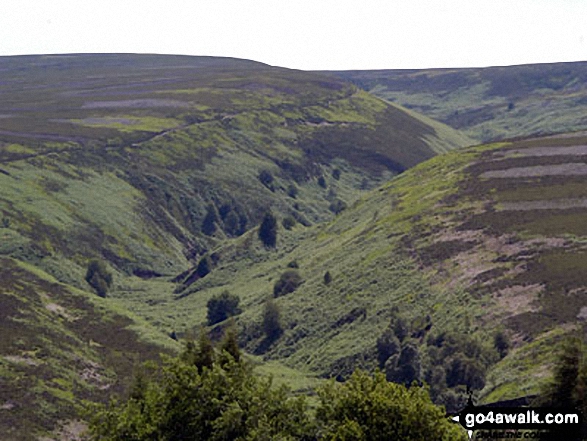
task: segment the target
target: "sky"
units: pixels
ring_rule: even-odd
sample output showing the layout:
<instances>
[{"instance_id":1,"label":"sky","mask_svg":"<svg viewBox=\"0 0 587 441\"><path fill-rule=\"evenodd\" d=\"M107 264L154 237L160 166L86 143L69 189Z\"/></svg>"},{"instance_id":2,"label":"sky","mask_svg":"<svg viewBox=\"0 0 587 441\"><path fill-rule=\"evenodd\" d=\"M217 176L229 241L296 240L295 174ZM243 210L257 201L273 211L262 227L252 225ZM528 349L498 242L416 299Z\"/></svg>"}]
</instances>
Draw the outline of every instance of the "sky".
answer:
<instances>
[{"instance_id":1,"label":"sky","mask_svg":"<svg viewBox=\"0 0 587 441\"><path fill-rule=\"evenodd\" d=\"M378 69L398 69L444 67L472 67L570 61L587 61L587 0L342 0L99 0L0 0L0 55L75 53L149 53L223 56L249 59L283 67L308 70Z\"/></svg>"}]
</instances>

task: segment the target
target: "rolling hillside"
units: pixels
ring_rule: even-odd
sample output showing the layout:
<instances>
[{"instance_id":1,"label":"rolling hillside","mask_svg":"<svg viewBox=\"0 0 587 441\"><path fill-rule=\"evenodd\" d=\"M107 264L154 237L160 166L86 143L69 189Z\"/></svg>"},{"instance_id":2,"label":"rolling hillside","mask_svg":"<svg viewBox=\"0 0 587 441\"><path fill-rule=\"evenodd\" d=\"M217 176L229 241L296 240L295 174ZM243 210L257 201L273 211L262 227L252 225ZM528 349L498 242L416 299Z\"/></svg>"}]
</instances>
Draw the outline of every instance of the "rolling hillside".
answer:
<instances>
[{"instance_id":1,"label":"rolling hillside","mask_svg":"<svg viewBox=\"0 0 587 441\"><path fill-rule=\"evenodd\" d=\"M587 62L577 62L483 68L362 71L343 71L336 74L382 98L410 108L462 131L476 140L486 142L500 139L542 134L559 133L587 128Z\"/></svg>"},{"instance_id":2,"label":"rolling hillside","mask_svg":"<svg viewBox=\"0 0 587 441\"><path fill-rule=\"evenodd\" d=\"M168 334L196 329L201 324L207 299L218 289L218 275L233 277L233 264L246 269L274 259L274 255L256 247L256 227L269 208L281 222L288 218L290 231L281 227L277 253L286 253L301 236L314 234L311 225L327 221L377 185L438 153L473 143L470 139L446 126L387 103L339 79L319 74L288 70L243 60L202 57L115 55L0 57L0 307L4 339L0 351L0 426L3 434L19 440L49 436L55 424L75 432L81 399L100 399L124 389L139 360L178 347ZM107 299L99 298L85 279L89 260L101 260L114 277ZM184 278L206 257L214 263L209 277ZM255 314L262 290L242 294L246 313ZM241 257L216 250L238 249L240 243L250 243Z\"/></svg>"},{"instance_id":3,"label":"rolling hillside","mask_svg":"<svg viewBox=\"0 0 587 441\"><path fill-rule=\"evenodd\" d=\"M587 133L579 133L486 145L440 155L405 172L359 200L327 225L281 232L281 244L275 252L262 249L254 235L247 235L217 250L224 264L205 278L189 286L177 302L183 305L198 305L201 321L205 320L203 310L208 295L226 290L240 295L246 311L238 318L244 347L268 360L280 361L300 371L324 377L339 376L344 378L357 366L373 369L377 366L377 340L399 316L407 326L408 341L417 346L426 381L434 381L436 359L455 335L461 337L456 356L453 351L448 360L485 359L487 369L484 382L476 382L482 401L491 402L533 394L547 381L554 350L564 336L581 330L586 314L585 237L586 203L585 166ZM260 328L262 307L267 298L275 296L274 285L280 275L294 265L304 281L297 289L274 300L282 310L285 333L268 347ZM498 331L506 335L512 343L508 355L495 353L492 342ZM449 384L454 364L448 364L443 375ZM326 271L333 277L329 284L324 280Z\"/></svg>"}]
</instances>

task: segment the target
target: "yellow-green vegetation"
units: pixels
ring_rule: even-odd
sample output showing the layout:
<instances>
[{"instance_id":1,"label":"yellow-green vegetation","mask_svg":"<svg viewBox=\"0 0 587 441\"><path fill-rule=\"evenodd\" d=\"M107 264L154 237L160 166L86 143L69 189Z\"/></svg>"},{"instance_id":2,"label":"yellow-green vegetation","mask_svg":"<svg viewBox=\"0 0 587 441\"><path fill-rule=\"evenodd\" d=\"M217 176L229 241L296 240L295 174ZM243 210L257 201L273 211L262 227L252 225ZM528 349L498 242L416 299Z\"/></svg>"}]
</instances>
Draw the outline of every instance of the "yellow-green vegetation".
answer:
<instances>
[{"instance_id":1,"label":"yellow-green vegetation","mask_svg":"<svg viewBox=\"0 0 587 441\"><path fill-rule=\"evenodd\" d=\"M449 128L436 126L332 76L277 68L243 60L197 57L118 55L74 55L68 56L12 57L4 63L2 92L0 131L0 306L5 343L0 346L0 370L10 393L0 407L7 420L0 421L0 430L16 440L47 436L59 421L77 418L81 399L99 400L124 391L137 360L157 357L158 351L173 351L177 339L206 323L207 302L237 282L229 291L239 297L243 315L234 316L239 326L251 326L247 349L288 365L279 381L295 378L294 368L304 366L296 381L305 392L341 358L364 350L363 344L332 332L333 347L313 356L323 346L318 335L303 353L298 335L310 334L339 320L341 329L362 318L362 306L372 294L362 295L360 284L342 296L357 310L348 317L347 304L338 305L323 325L316 323L298 329L289 349L260 342L254 334L266 293L271 293L278 274L284 273L288 252L305 253L295 243L316 237L311 225L333 219L379 183L437 154L436 144L452 149L470 143ZM259 243L256 229L268 208L276 214L278 260ZM303 274L303 289L324 287L323 274L329 268L333 275L331 286L341 289L344 260L330 268L316 260L315 266L322 274ZM319 300L306 301L290 293L279 300L289 320L294 307L303 312L299 323L319 320L320 309L303 311ZM87 270L96 261L104 277L94 278ZM358 334L373 343L370 327L362 325ZM260 180L262 170L271 174L270 186ZM408 283L402 295L418 291L416 284ZM369 262L374 264L386 256L372 252ZM208 272L195 270L200 262L207 262ZM291 338L292 322L288 321L284 338ZM350 359L340 369L348 371L353 363ZM213 325L218 333L226 322ZM297 356L286 362L287 352ZM285 218L289 229L282 233ZM331 253L341 243L332 243Z\"/></svg>"},{"instance_id":2,"label":"yellow-green vegetation","mask_svg":"<svg viewBox=\"0 0 587 441\"><path fill-rule=\"evenodd\" d=\"M474 139L485 142L493 140L523 136L583 130L587 128L584 118L587 92L587 62L578 62L483 68L361 71L335 72L342 78L350 80L377 96L407 107L459 130Z\"/></svg>"}]
</instances>

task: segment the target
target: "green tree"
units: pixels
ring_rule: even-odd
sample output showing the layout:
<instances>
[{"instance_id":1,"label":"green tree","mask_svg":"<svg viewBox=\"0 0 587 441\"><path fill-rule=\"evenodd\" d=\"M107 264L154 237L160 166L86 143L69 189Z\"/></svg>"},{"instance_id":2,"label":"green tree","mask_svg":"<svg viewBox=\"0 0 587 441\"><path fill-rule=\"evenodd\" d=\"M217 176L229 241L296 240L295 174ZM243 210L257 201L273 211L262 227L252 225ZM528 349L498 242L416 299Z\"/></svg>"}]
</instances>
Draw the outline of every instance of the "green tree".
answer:
<instances>
[{"instance_id":1,"label":"green tree","mask_svg":"<svg viewBox=\"0 0 587 441\"><path fill-rule=\"evenodd\" d=\"M563 342L553 370L553 379L551 383L545 386L533 404L539 406L547 406L579 409L583 416L583 420L579 435L563 437L571 441L587 439L587 422L585 418L587 410L587 362L585 358L585 345L581 339L574 337ZM545 433L541 439L553 440L564 439L554 430L553 433Z\"/></svg>"},{"instance_id":2,"label":"green tree","mask_svg":"<svg viewBox=\"0 0 587 441\"><path fill-rule=\"evenodd\" d=\"M207 316L208 324L211 325L218 323L225 320L230 317L240 314L242 312L239 306L240 298L236 295L234 295L227 291L223 291L223 292L210 298L207 303Z\"/></svg>"},{"instance_id":3,"label":"green tree","mask_svg":"<svg viewBox=\"0 0 587 441\"><path fill-rule=\"evenodd\" d=\"M86 282L93 288L100 297L106 297L108 291L112 284L113 279L111 273L107 269L106 265L101 261L91 260L88 265L85 277Z\"/></svg>"},{"instance_id":4,"label":"green tree","mask_svg":"<svg viewBox=\"0 0 587 441\"><path fill-rule=\"evenodd\" d=\"M241 361L241 352L239 347L235 323L233 321L225 331L224 335L219 347L220 353L220 360L222 364L227 363L227 360L233 360L237 362Z\"/></svg>"},{"instance_id":5,"label":"green tree","mask_svg":"<svg viewBox=\"0 0 587 441\"><path fill-rule=\"evenodd\" d=\"M209 236L213 235L216 231L217 227L217 223L219 220L219 214L217 208L212 204L208 204L207 208L207 212L202 222L201 231L205 234Z\"/></svg>"},{"instance_id":6,"label":"green tree","mask_svg":"<svg viewBox=\"0 0 587 441\"><path fill-rule=\"evenodd\" d=\"M283 332L283 328L281 320L281 314L280 310L278 306L273 299L267 299L264 306L263 315L263 330L266 337L268 341L273 341L280 337Z\"/></svg>"},{"instance_id":7,"label":"green tree","mask_svg":"<svg viewBox=\"0 0 587 441\"><path fill-rule=\"evenodd\" d=\"M277 221L275 217L271 212L267 212L264 216L258 231L259 238L265 246L269 248L273 248L276 246L277 236Z\"/></svg>"},{"instance_id":8,"label":"green tree","mask_svg":"<svg viewBox=\"0 0 587 441\"><path fill-rule=\"evenodd\" d=\"M263 379L254 375L249 364L231 359L223 364L214 363L210 369L199 370L196 365L186 362L182 357L174 358L165 357L161 369L142 381L142 393L123 401L113 400L107 405L94 405L89 410L91 439L97 441L132 441L155 440L175 441L274 440L309 440L314 432L304 398L289 398L288 388L274 388L270 379Z\"/></svg>"},{"instance_id":9,"label":"green tree","mask_svg":"<svg viewBox=\"0 0 587 441\"><path fill-rule=\"evenodd\" d=\"M508 336L502 331L498 331L494 337L494 346L498 353L500 358L504 358L507 354L511 345Z\"/></svg>"},{"instance_id":10,"label":"green tree","mask_svg":"<svg viewBox=\"0 0 587 441\"><path fill-rule=\"evenodd\" d=\"M407 388L402 385L387 382L384 375L378 371L373 377L362 371L356 371L345 384L330 383L317 391L321 402L316 412L320 435L319 439L331 440L376 441L419 441L426 440L455 441L468 439L466 433L458 426L452 423L446 418L444 409L433 404L430 399L427 389L420 387Z\"/></svg>"},{"instance_id":11,"label":"green tree","mask_svg":"<svg viewBox=\"0 0 587 441\"><path fill-rule=\"evenodd\" d=\"M323 277L323 280L325 285L329 285L330 284L332 280L332 276L330 272L328 271L326 271Z\"/></svg>"},{"instance_id":12,"label":"green tree","mask_svg":"<svg viewBox=\"0 0 587 441\"><path fill-rule=\"evenodd\" d=\"M380 367L383 367L388 359L395 354L399 353L401 347L401 343L397 337L389 327L383 333L377 340L376 344L377 350L377 356Z\"/></svg>"},{"instance_id":13,"label":"green tree","mask_svg":"<svg viewBox=\"0 0 587 441\"><path fill-rule=\"evenodd\" d=\"M202 257L198 263L198 265L196 268L196 274L201 278L205 277L207 275L211 272L212 268L212 262L209 256L205 255L207 256Z\"/></svg>"}]
</instances>

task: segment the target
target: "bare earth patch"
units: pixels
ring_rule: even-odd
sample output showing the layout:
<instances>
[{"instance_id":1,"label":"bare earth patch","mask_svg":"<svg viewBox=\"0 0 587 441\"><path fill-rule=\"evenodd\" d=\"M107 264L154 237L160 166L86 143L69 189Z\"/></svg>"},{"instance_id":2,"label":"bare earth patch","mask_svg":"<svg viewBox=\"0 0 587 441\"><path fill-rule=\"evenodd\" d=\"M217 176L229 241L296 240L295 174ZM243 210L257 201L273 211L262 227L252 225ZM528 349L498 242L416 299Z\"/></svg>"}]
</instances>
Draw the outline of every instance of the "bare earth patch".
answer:
<instances>
[{"instance_id":1,"label":"bare earth patch","mask_svg":"<svg viewBox=\"0 0 587 441\"><path fill-rule=\"evenodd\" d=\"M496 303L505 311L507 315L515 315L527 312L535 312L540 310L531 304L545 288L542 284L533 284L531 285L516 285L505 288L496 292L495 295Z\"/></svg>"},{"instance_id":2,"label":"bare earth patch","mask_svg":"<svg viewBox=\"0 0 587 441\"><path fill-rule=\"evenodd\" d=\"M3 357L3 358L8 361L15 363L21 364L25 364L31 366L36 366L40 364L38 361L30 358L21 356L13 355L7 355Z\"/></svg>"}]
</instances>

